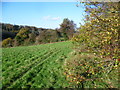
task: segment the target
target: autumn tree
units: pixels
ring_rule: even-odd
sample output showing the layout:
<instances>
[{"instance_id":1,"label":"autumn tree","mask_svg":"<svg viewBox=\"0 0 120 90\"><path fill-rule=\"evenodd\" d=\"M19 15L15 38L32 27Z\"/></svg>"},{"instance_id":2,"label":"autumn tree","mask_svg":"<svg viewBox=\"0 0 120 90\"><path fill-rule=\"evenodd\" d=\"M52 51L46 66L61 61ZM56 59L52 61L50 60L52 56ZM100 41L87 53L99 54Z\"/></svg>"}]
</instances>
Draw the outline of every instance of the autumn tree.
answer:
<instances>
[{"instance_id":1,"label":"autumn tree","mask_svg":"<svg viewBox=\"0 0 120 90\"><path fill-rule=\"evenodd\" d=\"M99 83L106 83L104 84L108 87L106 88L117 88L118 84L114 83L114 81L118 82L118 80L116 77L118 77L118 73L117 68L118 68L120 64L119 62L120 54L120 50L119 45L120 47L120 40L119 42L120 37L120 33L119 24L120 26L119 19L120 19L119 14L120 13L119 9L120 3L116 2L89 2L89 0L86 2L84 2L86 15L85 18L85 24L80 27L80 32L78 35L74 36L72 40L73 40L75 46L75 50L72 54L70 59L66 60L65 65L65 74L70 82L77 86L78 87L84 88L85 87L85 83L97 83L99 84L92 84L92 88L99 88L101 85ZM112 76L110 75L114 73L116 73L116 76L114 77L110 77ZM112 80L109 82L107 81Z\"/></svg>"},{"instance_id":2,"label":"autumn tree","mask_svg":"<svg viewBox=\"0 0 120 90\"><path fill-rule=\"evenodd\" d=\"M100 55L104 57L108 57L112 59L116 59L118 58L119 48L119 31L119 25L120 25L119 21L119 17L118 15L120 11L119 10L119 3L117 2L87 2L83 4L85 4L86 10L85 10L87 14L86 17L86 24L80 27L82 28L80 30L81 34L76 38L74 38L74 40L80 43L82 43L86 45L86 50Z\"/></svg>"},{"instance_id":3,"label":"autumn tree","mask_svg":"<svg viewBox=\"0 0 120 90\"><path fill-rule=\"evenodd\" d=\"M25 27L27 28L24 28L20 29L19 34L18 32L15 38L15 41L16 39L18 43L19 41L19 44L23 44L25 39L29 38L29 34L30 32L29 28Z\"/></svg>"},{"instance_id":4,"label":"autumn tree","mask_svg":"<svg viewBox=\"0 0 120 90\"><path fill-rule=\"evenodd\" d=\"M75 25L73 21L68 19L69 18L65 18L60 26L60 27L59 31L63 34L61 35L66 39L64 40L71 39L72 38L75 31L76 25L76 23Z\"/></svg>"},{"instance_id":5,"label":"autumn tree","mask_svg":"<svg viewBox=\"0 0 120 90\"><path fill-rule=\"evenodd\" d=\"M44 30L40 32L40 33L36 38L36 43L44 43L57 42L59 38L58 34L56 30L50 30L52 29L48 30Z\"/></svg>"},{"instance_id":6,"label":"autumn tree","mask_svg":"<svg viewBox=\"0 0 120 90\"><path fill-rule=\"evenodd\" d=\"M12 41L14 41L10 38L6 38L8 39L4 39L2 42L2 47L11 47L12 45Z\"/></svg>"}]
</instances>

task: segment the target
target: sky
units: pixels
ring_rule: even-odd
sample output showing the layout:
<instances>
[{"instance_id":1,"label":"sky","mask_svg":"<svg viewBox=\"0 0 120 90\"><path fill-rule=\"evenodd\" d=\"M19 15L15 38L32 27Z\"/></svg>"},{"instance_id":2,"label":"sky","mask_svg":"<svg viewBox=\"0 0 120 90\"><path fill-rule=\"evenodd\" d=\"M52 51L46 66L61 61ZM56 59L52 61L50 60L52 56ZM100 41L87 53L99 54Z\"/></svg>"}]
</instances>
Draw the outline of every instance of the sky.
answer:
<instances>
[{"instance_id":1,"label":"sky","mask_svg":"<svg viewBox=\"0 0 120 90\"><path fill-rule=\"evenodd\" d=\"M84 13L84 7L82 6L77 7L77 2L2 2L2 21L0 21L0 22L13 24L20 25L24 25L35 26L39 28L41 27L44 28L50 28L52 29L59 28L60 24L62 23L64 18L68 18L69 20L73 20L76 25L77 23L77 27L81 26L80 25L79 23L83 23Z\"/></svg>"}]
</instances>

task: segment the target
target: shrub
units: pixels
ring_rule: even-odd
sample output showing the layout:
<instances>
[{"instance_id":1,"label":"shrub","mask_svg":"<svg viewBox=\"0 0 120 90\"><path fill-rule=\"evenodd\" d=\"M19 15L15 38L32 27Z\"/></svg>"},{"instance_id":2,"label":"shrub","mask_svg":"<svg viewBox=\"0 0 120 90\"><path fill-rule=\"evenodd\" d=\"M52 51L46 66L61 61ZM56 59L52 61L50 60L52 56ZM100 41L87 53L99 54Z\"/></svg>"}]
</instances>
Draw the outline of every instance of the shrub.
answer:
<instances>
[{"instance_id":1,"label":"shrub","mask_svg":"<svg viewBox=\"0 0 120 90\"><path fill-rule=\"evenodd\" d=\"M16 41L17 39L17 41L20 45L24 44L24 40L29 38L29 34L30 32L29 28L22 28L21 30L20 28L19 34L18 32L15 38Z\"/></svg>"},{"instance_id":2,"label":"shrub","mask_svg":"<svg viewBox=\"0 0 120 90\"><path fill-rule=\"evenodd\" d=\"M86 18L86 22L85 24L81 26L80 30L80 34L77 36L73 38L73 41L78 44L81 48L81 45L85 47L80 49L82 50L80 51L91 52L96 53L96 54L101 56L102 57L108 57L112 59L116 59L120 58L119 56L120 52L119 46L120 42L119 37L120 39L119 27L119 18L118 13L119 15L119 8L118 10L119 3L110 2L106 3L86 2L85 4L86 10L85 10L87 13Z\"/></svg>"},{"instance_id":3,"label":"shrub","mask_svg":"<svg viewBox=\"0 0 120 90\"><path fill-rule=\"evenodd\" d=\"M118 60L119 60L120 56L119 57L120 52L119 43L120 45L119 36L119 25L118 20L119 22L119 17L118 15L119 11L118 9L119 3L107 2L109 3L91 2L87 2L85 3L84 3L86 10L85 9L87 16L86 14L85 24L81 26L79 35L74 36L72 40L75 46L75 52L77 52L77 54L66 61L65 68L65 74L70 81L77 87L84 87L85 84L83 83L87 83L90 81L91 86L89 87L97 87L95 86L96 84L99 88L101 83L104 84L103 87L104 89L105 87L109 88L118 86L119 85L113 82L118 82L117 79L113 79L115 78L110 76L112 75L118 78L118 74L117 69L120 64ZM115 73L115 71L117 75L116 76L112 73ZM110 85L109 82L110 81L113 86ZM104 81L102 80L103 78L104 80ZM96 81L98 82L93 82Z\"/></svg>"},{"instance_id":4,"label":"shrub","mask_svg":"<svg viewBox=\"0 0 120 90\"><path fill-rule=\"evenodd\" d=\"M2 42L2 47L11 47L12 45L12 39L10 38L6 38L8 39L4 39Z\"/></svg>"},{"instance_id":5,"label":"shrub","mask_svg":"<svg viewBox=\"0 0 120 90\"><path fill-rule=\"evenodd\" d=\"M106 83L107 87L107 88L111 88L111 86L108 82L111 77L110 73L114 71L117 71L118 68L117 65L120 65L118 62L119 61L115 61L108 59L107 61L106 59L102 60L103 59L99 57L94 55L95 54L90 54L84 53L80 54L76 54L76 51L75 53L71 53L73 54L70 58L65 61L65 70L64 74L66 75L68 81L70 81L71 85L70 87L75 88L73 87L82 88L88 88L86 87L94 88L96 88L94 87L99 88L100 83L104 83L104 86ZM118 75L116 73L116 76L111 79L115 80L116 79ZM116 88L116 86L119 86L114 83L113 82L113 87ZM98 83L99 84L94 84L94 83ZM92 84L93 84L93 86L89 85ZM91 82L88 84L86 83ZM110 82L112 82L111 80Z\"/></svg>"}]
</instances>

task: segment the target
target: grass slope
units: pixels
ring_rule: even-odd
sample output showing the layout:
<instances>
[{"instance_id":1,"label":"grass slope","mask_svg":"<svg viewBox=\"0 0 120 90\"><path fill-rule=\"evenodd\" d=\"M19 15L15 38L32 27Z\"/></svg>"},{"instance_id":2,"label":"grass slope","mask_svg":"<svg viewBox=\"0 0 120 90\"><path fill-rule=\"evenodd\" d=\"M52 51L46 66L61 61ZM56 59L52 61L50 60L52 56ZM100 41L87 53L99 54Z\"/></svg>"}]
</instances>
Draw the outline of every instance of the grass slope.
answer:
<instances>
[{"instance_id":1,"label":"grass slope","mask_svg":"<svg viewBox=\"0 0 120 90\"><path fill-rule=\"evenodd\" d=\"M63 74L63 70L62 66L64 62L65 58L67 58L68 53L69 53L72 51L71 46L72 46L71 42L59 42L61 43L56 43L40 45L32 46L17 47L13 48L6 48L2 49L2 86L4 89L7 88L48 88L52 87L55 88L66 87L68 86L68 82L66 80L64 75Z\"/></svg>"}]
</instances>

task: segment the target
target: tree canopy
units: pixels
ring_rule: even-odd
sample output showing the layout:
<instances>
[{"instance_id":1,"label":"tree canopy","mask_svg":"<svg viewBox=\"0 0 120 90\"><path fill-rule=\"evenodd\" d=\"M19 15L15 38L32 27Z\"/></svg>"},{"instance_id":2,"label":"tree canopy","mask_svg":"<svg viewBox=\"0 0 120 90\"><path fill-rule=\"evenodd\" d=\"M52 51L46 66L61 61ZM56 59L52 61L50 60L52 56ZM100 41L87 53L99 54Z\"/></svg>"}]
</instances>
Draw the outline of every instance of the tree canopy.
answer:
<instances>
[{"instance_id":1,"label":"tree canopy","mask_svg":"<svg viewBox=\"0 0 120 90\"><path fill-rule=\"evenodd\" d=\"M62 34L62 35L66 40L72 38L76 28L76 23L75 25L73 21L68 19L69 18L65 18L62 23L61 25L60 23L60 29L59 30Z\"/></svg>"}]
</instances>

